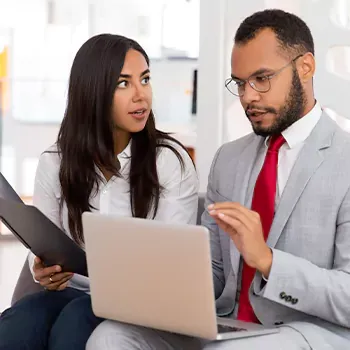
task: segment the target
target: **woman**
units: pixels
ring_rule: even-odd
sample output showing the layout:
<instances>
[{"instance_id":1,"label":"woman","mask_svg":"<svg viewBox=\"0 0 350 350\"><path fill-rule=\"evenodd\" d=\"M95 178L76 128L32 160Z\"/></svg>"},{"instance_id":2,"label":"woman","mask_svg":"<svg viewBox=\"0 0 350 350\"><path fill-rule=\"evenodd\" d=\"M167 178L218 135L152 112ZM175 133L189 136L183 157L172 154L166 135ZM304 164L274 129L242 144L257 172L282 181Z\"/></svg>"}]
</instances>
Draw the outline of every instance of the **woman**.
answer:
<instances>
[{"instance_id":1,"label":"woman","mask_svg":"<svg viewBox=\"0 0 350 350\"><path fill-rule=\"evenodd\" d=\"M81 214L85 211L97 211L104 213L194 224L196 220L198 180L193 163L183 146L168 135L156 129L152 108L152 94L148 56L138 43L122 36L103 34L89 39L79 50L74 60L70 76L67 106L56 144L41 155L35 181L34 204L76 242L84 246ZM102 320L93 315L89 294L89 282L86 277L70 273L62 273L60 266L44 267L39 258L29 255L29 262L35 280L45 287L45 291L26 297L4 312L0 319L0 349L61 349L85 349L86 342L94 329Z\"/></svg>"}]
</instances>

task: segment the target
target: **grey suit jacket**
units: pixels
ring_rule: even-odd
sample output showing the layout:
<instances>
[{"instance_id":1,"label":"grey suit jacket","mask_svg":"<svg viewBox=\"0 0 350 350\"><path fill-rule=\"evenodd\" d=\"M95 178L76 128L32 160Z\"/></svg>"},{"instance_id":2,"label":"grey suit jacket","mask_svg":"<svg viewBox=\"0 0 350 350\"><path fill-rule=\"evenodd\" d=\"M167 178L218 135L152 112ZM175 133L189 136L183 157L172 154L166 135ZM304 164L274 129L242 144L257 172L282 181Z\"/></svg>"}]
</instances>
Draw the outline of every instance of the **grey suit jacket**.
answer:
<instances>
[{"instance_id":1,"label":"grey suit jacket","mask_svg":"<svg viewBox=\"0 0 350 350\"><path fill-rule=\"evenodd\" d=\"M350 350L350 135L338 127L324 112L322 117L306 141L293 168L277 208L267 243L273 249L273 263L267 284L261 289L261 274L257 272L250 289L250 301L257 316L263 325L287 324L303 325L300 330L314 348L321 348L322 338L319 334L315 334L314 329L327 329L343 338L346 345ZM259 171L253 165L264 138L251 134L238 140L223 145L216 154L210 172L205 207L214 202L233 201L250 207L254 184ZM217 310L219 315L229 315L234 308L238 281L240 254L226 233L220 230L206 210L202 217L202 224L210 230L213 272ZM309 331L300 321L308 322L311 327Z\"/></svg>"}]
</instances>

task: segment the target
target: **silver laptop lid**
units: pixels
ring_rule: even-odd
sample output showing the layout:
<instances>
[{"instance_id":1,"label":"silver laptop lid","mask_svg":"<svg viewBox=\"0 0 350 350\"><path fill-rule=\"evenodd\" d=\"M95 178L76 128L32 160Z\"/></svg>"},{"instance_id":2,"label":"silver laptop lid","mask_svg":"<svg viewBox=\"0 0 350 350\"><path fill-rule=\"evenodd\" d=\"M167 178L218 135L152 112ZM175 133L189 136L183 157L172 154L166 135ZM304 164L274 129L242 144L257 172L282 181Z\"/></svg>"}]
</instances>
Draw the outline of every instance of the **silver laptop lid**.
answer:
<instances>
[{"instance_id":1,"label":"silver laptop lid","mask_svg":"<svg viewBox=\"0 0 350 350\"><path fill-rule=\"evenodd\" d=\"M93 310L97 316L143 326L215 340L217 333L217 329L212 276L209 231L202 226L170 224L149 220L108 216L95 213L83 213L83 224L90 281Z\"/></svg>"}]
</instances>

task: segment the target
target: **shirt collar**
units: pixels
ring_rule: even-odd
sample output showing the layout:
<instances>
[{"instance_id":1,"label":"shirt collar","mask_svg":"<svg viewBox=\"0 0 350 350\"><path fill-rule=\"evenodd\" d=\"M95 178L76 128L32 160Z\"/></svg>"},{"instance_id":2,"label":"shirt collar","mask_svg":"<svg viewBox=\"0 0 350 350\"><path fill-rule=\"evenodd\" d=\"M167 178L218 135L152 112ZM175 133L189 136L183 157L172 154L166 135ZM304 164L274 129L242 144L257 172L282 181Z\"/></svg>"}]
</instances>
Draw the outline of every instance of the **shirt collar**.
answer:
<instances>
[{"instance_id":1,"label":"shirt collar","mask_svg":"<svg viewBox=\"0 0 350 350\"><path fill-rule=\"evenodd\" d=\"M319 103L317 101L311 111L294 123L289 127L282 132L283 137L284 137L289 148L291 149L300 144L304 142L311 133L314 128L318 122L322 114L322 109ZM265 145L268 146L269 138L265 138Z\"/></svg>"},{"instance_id":2,"label":"shirt collar","mask_svg":"<svg viewBox=\"0 0 350 350\"><path fill-rule=\"evenodd\" d=\"M122 152L117 155L117 158L120 164L120 173L128 162L126 161L125 160L125 159L129 159L131 156L131 146L132 140L130 140L128 144ZM95 169L97 173L101 176L103 182L106 182L103 174L99 167L95 164ZM114 178L113 176L112 179Z\"/></svg>"},{"instance_id":3,"label":"shirt collar","mask_svg":"<svg viewBox=\"0 0 350 350\"><path fill-rule=\"evenodd\" d=\"M118 158L127 158L131 157L131 147L132 141L131 138L128 144L122 152L117 155Z\"/></svg>"}]
</instances>

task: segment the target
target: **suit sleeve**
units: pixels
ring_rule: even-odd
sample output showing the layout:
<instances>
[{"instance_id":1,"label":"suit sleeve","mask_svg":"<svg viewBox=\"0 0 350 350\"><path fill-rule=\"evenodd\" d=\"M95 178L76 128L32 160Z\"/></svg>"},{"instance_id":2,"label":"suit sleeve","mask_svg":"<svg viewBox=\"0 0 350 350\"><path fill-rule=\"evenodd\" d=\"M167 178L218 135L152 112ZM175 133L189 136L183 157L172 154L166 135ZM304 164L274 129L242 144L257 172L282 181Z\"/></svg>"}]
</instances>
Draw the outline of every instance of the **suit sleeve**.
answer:
<instances>
[{"instance_id":1,"label":"suit sleeve","mask_svg":"<svg viewBox=\"0 0 350 350\"><path fill-rule=\"evenodd\" d=\"M334 246L334 260L332 269L321 268L307 260L279 250L273 249L273 262L268 281L263 289L259 290L261 275L257 273L255 277L254 286L254 292L259 295L270 300L304 313L310 315L317 317L338 325L350 328L350 191L348 191L340 207L337 218L335 239Z\"/></svg>"},{"instance_id":2,"label":"suit sleeve","mask_svg":"<svg viewBox=\"0 0 350 350\"><path fill-rule=\"evenodd\" d=\"M216 164L221 148L217 152L212 163L208 179L208 183L207 190L204 207L204 211L202 215L201 221L202 225L208 229L210 233L210 240L212 263L213 276L215 295L216 299L221 295L225 285L225 279L224 274L222 254L220 241L220 237L218 227L215 221L209 214L207 208L209 205L215 202L215 168Z\"/></svg>"}]
</instances>

